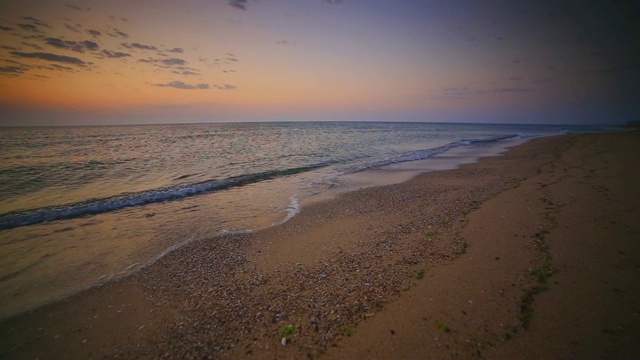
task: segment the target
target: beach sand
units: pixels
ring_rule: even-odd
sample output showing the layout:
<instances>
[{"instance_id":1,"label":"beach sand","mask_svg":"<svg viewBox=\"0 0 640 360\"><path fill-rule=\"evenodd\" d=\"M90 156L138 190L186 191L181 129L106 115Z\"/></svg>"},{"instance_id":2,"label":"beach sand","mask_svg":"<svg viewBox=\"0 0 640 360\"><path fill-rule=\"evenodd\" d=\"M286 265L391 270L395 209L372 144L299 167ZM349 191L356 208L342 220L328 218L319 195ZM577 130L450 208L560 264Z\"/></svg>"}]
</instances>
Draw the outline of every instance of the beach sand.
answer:
<instances>
[{"instance_id":1,"label":"beach sand","mask_svg":"<svg viewBox=\"0 0 640 360\"><path fill-rule=\"evenodd\" d=\"M640 153L640 132L541 138L516 147L503 156L487 158L459 169L422 174L402 184L360 190L303 208L300 214L284 224L255 233L225 236L186 245L130 277L97 287L34 311L3 321L0 325L0 358L293 358L351 359L446 358L627 358L640 356L640 188L640 173L635 159Z\"/></svg>"}]
</instances>

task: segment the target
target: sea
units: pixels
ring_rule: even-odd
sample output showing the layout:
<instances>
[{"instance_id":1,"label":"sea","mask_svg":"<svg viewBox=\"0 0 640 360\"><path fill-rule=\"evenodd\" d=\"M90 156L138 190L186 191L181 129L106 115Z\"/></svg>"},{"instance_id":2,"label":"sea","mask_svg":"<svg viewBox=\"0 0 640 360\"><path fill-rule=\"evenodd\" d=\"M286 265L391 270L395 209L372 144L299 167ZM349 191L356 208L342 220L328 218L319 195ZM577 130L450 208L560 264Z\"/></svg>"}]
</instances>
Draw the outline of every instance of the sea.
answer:
<instances>
[{"instance_id":1,"label":"sea","mask_svg":"<svg viewBox=\"0 0 640 360\"><path fill-rule=\"evenodd\" d=\"M186 243L237 232L249 232L280 224L295 216L305 205L328 199L359 188L398 183L423 172L454 168L482 157L499 155L510 147L536 137L612 130L604 127L583 126L356 122L276 122L272 123L235 123L70 127L0 127L0 319L10 317L139 270Z\"/></svg>"}]
</instances>

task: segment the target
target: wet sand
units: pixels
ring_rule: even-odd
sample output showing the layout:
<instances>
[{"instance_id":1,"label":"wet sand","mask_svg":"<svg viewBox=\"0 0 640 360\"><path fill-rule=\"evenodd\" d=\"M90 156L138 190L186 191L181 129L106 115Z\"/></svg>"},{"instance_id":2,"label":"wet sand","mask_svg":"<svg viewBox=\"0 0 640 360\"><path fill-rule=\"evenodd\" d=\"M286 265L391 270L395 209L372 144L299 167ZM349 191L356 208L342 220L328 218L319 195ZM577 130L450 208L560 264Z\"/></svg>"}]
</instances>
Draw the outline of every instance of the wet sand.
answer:
<instances>
[{"instance_id":1,"label":"wet sand","mask_svg":"<svg viewBox=\"0 0 640 360\"><path fill-rule=\"evenodd\" d=\"M0 323L0 358L338 358L596 358L640 357L640 222L640 172L636 166L640 143L640 131L626 133L571 136L538 139L512 149L506 156L485 159L454 170L425 173L403 184L359 190L306 208L288 223L255 233L221 237L187 245L136 274Z\"/></svg>"}]
</instances>

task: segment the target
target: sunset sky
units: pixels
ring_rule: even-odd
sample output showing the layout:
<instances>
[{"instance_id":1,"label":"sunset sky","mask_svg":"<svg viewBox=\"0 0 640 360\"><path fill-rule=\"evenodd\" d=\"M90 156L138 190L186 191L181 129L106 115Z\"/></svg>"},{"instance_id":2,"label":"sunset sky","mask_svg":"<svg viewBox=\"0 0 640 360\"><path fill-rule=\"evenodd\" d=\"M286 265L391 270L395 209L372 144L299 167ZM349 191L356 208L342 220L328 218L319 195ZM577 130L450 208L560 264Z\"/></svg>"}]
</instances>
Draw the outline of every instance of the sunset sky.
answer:
<instances>
[{"instance_id":1,"label":"sunset sky","mask_svg":"<svg viewBox=\"0 0 640 360\"><path fill-rule=\"evenodd\" d=\"M442 121L531 123L616 124L640 118L640 6L626 1L568 1L274 0L221 0L41 1L0 1L0 125L79 125L237 121L366 121Z\"/></svg>"}]
</instances>

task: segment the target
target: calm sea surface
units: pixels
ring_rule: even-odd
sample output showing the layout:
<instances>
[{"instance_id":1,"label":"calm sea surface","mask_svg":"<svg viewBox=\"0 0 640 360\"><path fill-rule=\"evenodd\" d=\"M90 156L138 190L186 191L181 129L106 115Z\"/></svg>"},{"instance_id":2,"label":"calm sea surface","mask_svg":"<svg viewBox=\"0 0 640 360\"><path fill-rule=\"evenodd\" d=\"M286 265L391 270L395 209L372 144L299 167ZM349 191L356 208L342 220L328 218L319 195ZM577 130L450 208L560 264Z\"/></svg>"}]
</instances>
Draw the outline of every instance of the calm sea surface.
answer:
<instances>
[{"instance_id":1,"label":"calm sea surface","mask_svg":"<svg viewBox=\"0 0 640 360\"><path fill-rule=\"evenodd\" d=\"M0 318L26 310L138 269L186 242L211 237L225 232L255 230L285 221L296 214L301 205L361 187L400 181L415 173L431 169L429 162L456 152L467 154L450 163L470 161L476 156L493 154L523 139L573 132L601 131L601 128L556 126L445 124L422 123L235 123L217 124L40 128L0 128ZM405 166L420 163L420 167Z\"/></svg>"}]
</instances>

